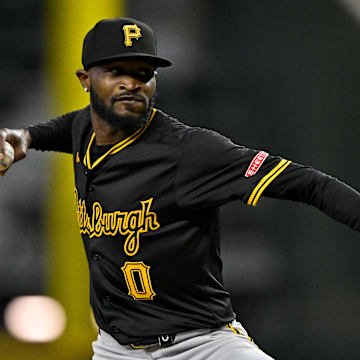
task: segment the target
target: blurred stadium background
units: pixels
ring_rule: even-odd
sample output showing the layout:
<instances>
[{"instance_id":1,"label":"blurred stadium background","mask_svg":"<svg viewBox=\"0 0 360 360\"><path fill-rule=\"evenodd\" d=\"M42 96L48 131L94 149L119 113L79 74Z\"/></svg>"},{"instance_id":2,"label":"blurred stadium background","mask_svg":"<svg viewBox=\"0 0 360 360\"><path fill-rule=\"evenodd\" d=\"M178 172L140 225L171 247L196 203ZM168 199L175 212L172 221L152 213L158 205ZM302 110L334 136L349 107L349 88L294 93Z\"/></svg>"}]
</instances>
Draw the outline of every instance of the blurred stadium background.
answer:
<instances>
[{"instance_id":1,"label":"blurred stadium background","mask_svg":"<svg viewBox=\"0 0 360 360\"><path fill-rule=\"evenodd\" d=\"M214 2L203 0L114 1L26 0L0 3L0 79L0 127L19 127L38 122L86 105L88 98L77 82L74 71L80 67L82 37L96 21L104 17L129 16L138 18L152 25L158 36L159 54L173 60L173 67L159 71L159 92L158 107L187 123L215 129L248 147L265 150L314 167L336 176L359 189L360 171L358 156L360 128L360 3L356 0L305 1L301 0L283 1L249 0ZM239 319L263 349L277 359L360 359L360 327L359 234L329 219L316 210L303 205L267 199L253 210L235 202L222 208L223 238L222 245L225 284L233 295L233 303ZM76 224L73 198L73 181L70 156L30 151L27 161L15 165L0 183L0 359L22 359L91 360L91 341L96 338L96 330L90 315L87 266Z\"/></svg>"}]
</instances>

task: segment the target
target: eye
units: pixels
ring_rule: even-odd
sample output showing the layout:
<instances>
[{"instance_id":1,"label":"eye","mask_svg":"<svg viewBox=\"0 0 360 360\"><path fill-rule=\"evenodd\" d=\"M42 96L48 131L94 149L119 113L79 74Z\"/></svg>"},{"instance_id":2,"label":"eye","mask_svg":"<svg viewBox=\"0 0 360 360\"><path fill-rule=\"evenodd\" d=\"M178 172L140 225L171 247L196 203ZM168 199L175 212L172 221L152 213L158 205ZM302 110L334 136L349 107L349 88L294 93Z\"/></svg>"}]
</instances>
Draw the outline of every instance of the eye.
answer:
<instances>
[{"instance_id":1,"label":"eye","mask_svg":"<svg viewBox=\"0 0 360 360\"><path fill-rule=\"evenodd\" d=\"M144 69L136 71L126 71L123 69L119 67L110 67L105 69L106 72L112 76L118 77L123 75L130 76L142 82L146 83L151 80L154 75L155 71L156 70L148 69Z\"/></svg>"},{"instance_id":2,"label":"eye","mask_svg":"<svg viewBox=\"0 0 360 360\"><path fill-rule=\"evenodd\" d=\"M137 72L135 75L136 78L141 81L145 83L151 80L154 75L154 70L144 70Z\"/></svg>"}]
</instances>

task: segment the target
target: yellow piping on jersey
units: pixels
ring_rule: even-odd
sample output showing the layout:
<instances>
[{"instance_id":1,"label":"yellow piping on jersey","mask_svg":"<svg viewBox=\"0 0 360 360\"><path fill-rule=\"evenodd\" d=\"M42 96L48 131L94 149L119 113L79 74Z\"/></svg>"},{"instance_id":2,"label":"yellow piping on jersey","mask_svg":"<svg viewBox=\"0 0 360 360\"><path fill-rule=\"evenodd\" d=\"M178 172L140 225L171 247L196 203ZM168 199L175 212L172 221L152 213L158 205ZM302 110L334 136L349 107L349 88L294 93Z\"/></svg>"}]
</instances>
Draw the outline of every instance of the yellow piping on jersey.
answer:
<instances>
[{"instance_id":1,"label":"yellow piping on jersey","mask_svg":"<svg viewBox=\"0 0 360 360\"><path fill-rule=\"evenodd\" d=\"M132 343L129 345L134 349L147 349L154 346L154 345L158 345L159 344L143 345L136 345Z\"/></svg>"},{"instance_id":2,"label":"yellow piping on jersey","mask_svg":"<svg viewBox=\"0 0 360 360\"><path fill-rule=\"evenodd\" d=\"M231 323L227 323L229 324L226 324L226 327L232 330L235 334L246 337L249 341L253 343L257 348L259 348L257 344L255 344L254 340L249 336L248 335L244 335L240 330L234 328Z\"/></svg>"},{"instance_id":3,"label":"yellow piping on jersey","mask_svg":"<svg viewBox=\"0 0 360 360\"><path fill-rule=\"evenodd\" d=\"M231 323L228 323L227 325L226 323L226 327L232 330L235 334L242 335L243 335L240 330L234 328Z\"/></svg>"},{"instance_id":4,"label":"yellow piping on jersey","mask_svg":"<svg viewBox=\"0 0 360 360\"><path fill-rule=\"evenodd\" d=\"M263 192L270 183L278 176L290 165L291 161L282 159L277 166L270 171L267 175L265 175L254 189L251 194L248 200L247 205L249 205L256 206L259 200L259 199Z\"/></svg>"},{"instance_id":5,"label":"yellow piping on jersey","mask_svg":"<svg viewBox=\"0 0 360 360\"><path fill-rule=\"evenodd\" d=\"M149 120L143 128L137 130L128 137L113 146L112 148L99 158L91 165L90 158L90 150L95 137L95 131L92 135L83 161L84 165L88 167L90 170L100 163L103 159L109 155L112 155L120 151L138 139L146 130L152 121L157 110L153 109L151 116Z\"/></svg>"}]
</instances>

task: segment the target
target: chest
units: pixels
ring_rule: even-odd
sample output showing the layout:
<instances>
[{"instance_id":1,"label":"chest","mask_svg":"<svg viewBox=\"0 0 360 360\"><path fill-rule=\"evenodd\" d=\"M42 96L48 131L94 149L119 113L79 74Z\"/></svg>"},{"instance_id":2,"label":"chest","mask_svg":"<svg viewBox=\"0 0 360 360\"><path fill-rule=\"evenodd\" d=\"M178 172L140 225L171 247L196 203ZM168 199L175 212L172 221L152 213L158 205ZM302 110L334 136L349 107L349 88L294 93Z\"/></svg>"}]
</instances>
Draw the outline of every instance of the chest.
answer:
<instances>
[{"instance_id":1,"label":"chest","mask_svg":"<svg viewBox=\"0 0 360 360\"><path fill-rule=\"evenodd\" d=\"M81 162L74 162L75 172L75 182L78 198L84 201L88 213L92 213L94 202L100 205L102 212L111 213L119 211L126 213L134 211L140 211L144 208L144 204L151 203L152 207L156 207L158 212L168 211L176 200L174 190L174 181L176 173L176 160L166 149L159 146L153 146L150 151L141 147L125 149L126 151L107 156L96 166L91 171Z\"/></svg>"}]
</instances>

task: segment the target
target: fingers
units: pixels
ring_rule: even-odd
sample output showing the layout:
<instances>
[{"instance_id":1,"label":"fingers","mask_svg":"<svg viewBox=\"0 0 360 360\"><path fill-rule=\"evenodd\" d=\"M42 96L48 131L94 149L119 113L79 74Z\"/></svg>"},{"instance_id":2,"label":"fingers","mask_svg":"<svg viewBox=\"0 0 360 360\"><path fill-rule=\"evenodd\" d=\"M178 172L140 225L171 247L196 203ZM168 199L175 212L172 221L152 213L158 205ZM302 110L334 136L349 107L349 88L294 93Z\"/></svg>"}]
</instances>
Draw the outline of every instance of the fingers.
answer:
<instances>
[{"instance_id":1,"label":"fingers","mask_svg":"<svg viewBox=\"0 0 360 360\"><path fill-rule=\"evenodd\" d=\"M7 138L8 134L8 129L4 128L2 129L0 129L0 160L2 160L5 156L5 142Z\"/></svg>"},{"instance_id":2,"label":"fingers","mask_svg":"<svg viewBox=\"0 0 360 360\"><path fill-rule=\"evenodd\" d=\"M1 129L0 132L0 161L4 159L5 155L5 144L7 133L7 129ZM6 171L0 171L0 176L5 176Z\"/></svg>"},{"instance_id":3,"label":"fingers","mask_svg":"<svg viewBox=\"0 0 360 360\"><path fill-rule=\"evenodd\" d=\"M31 138L28 130L26 129L16 129L18 130L13 130L12 139L12 145L14 149L15 155L14 162L18 161L26 157L29 146L31 142Z\"/></svg>"},{"instance_id":4,"label":"fingers","mask_svg":"<svg viewBox=\"0 0 360 360\"><path fill-rule=\"evenodd\" d=\"M5 141L10 143L14 149L14 162L18 161L22 159L26 156L29 146L31 142L31 137L27 129L12 129L4 128L0 130L0 162L4 158L5 148Z\"/></svg>"},{"instance_id":5,"label":"fingers","mask_svg":"<svg viewBox=\"0 0 360 360\"><path fill-rule=\"evenodd\" d=\"M15 162L25 158L31 141L31 137L28 130L26 128L18 129L14 129L2 128L0 131L0 161L3 161L5 158L5 142L9 142L12 146L14 151L14 158L13 162ZM0 170L0 176L4 176L8 170L8 169L4 170ZM10 164L9 168L12 166Z\"/></svg>"}]
</instances>

